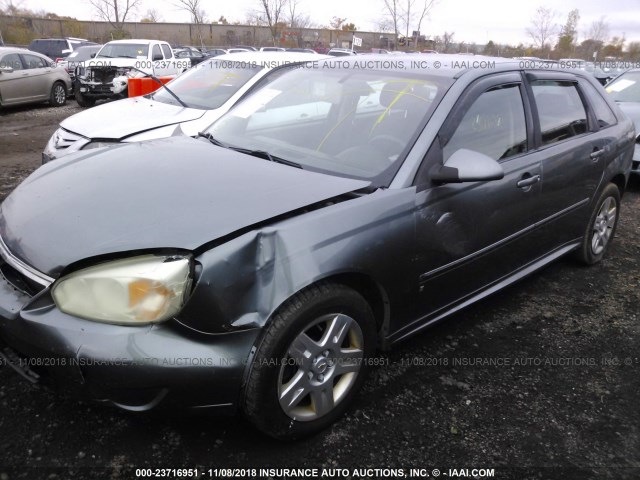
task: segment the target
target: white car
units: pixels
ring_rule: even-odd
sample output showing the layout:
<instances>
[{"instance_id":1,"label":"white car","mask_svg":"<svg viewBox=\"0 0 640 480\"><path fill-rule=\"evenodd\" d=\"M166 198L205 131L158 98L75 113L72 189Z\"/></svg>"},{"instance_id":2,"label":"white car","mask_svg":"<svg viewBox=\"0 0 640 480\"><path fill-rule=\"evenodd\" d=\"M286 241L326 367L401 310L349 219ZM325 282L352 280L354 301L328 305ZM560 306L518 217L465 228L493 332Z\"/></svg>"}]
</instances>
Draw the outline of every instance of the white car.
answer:
<instances>
[{"instance_id":1,"label":"white car","mask_svg":"<svg viewBox=\"0 0 640 480\"><path fill-rule=\"evenodd\" d=\"M63 120L48 142L42 155L43 164L76 151L103 147L122 142L133 142L168 137L173 134L179 125L185 135L193 136L204 130L225 113L262 79L279 66L296 62L316 61L328 57L315 54L291 52L247 52L221 55L201 63L168 84L170 91L177 95L177 100L165 87L145 96L129 98L104 104L76 114Z\"/></svg>"},{"instance_id":2,"label":"white car","mask_svg":"<svg viewBox=\"0 0 640 480\"><path fill-rule=\"evenodd\" d=\"M237 48L231 48L227 49L227 53L244 53L253 51L248 49L239 47Z\"/></svg>"},{"instance_id":3,"label":"white car","mask_svg":"<svg viewBox=\"0 0 640 480\"><path fill-rule=\"evenodd\" d=\"M327 55L339 57L337 56L348 56L355 55L358 53L357 52L351 49L345 48L331 48L327 53Z\"/></svg>"},{"instance_id":4,"label":"white car","mask_svg":"<svg viewBox=\"0 0 640 480\"><path fill-rule=\"evenodd\" d=\"M92 60L88 61L82 66L78 68L77 82L75 94L76 100L80 106L93 106L98 99L111 98L122 98L127 96L128 79L148 75L175 77L192 66L188 59L176 59L170 45L166 42L155 40L129 39L112 41L105 44Z\"/></svg>"}]
</instances>

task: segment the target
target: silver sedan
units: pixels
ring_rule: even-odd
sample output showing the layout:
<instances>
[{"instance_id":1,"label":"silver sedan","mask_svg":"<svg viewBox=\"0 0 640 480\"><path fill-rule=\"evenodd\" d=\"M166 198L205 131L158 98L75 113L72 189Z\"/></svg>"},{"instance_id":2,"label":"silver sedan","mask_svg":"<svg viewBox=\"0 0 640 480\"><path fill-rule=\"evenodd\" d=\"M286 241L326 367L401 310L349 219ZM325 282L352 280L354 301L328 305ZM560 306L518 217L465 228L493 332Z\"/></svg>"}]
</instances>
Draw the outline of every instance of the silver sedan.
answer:
<instances>
[{"instance_id":1,"label":"silver sedan","mask_svg":"<svg viewBox=\"0 0 640 480\"><path fill-rule=\"evenodd\" d=\"M0 47L0 106L5 106L48 101L53 106L60 106L66 103L68 93L71 87L71 80L67 72L62 68L57 66L47 57L38 53L23 49L15 48Z\"/></svg>"}]
</instances>

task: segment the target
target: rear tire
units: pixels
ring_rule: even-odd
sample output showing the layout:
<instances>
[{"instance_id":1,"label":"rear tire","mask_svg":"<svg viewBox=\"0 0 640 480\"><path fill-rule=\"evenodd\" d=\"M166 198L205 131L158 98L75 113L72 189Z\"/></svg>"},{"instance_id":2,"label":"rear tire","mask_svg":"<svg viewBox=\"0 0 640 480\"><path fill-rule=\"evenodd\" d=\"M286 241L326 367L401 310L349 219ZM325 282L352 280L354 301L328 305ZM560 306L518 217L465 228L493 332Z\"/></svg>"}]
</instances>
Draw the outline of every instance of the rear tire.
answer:
<instances>
[{"instance_id":1,"label":"rear tire","mask_svg":"<svg viewBox=\"0 0 640 480\"><path fill-rule=\"evenodd\" d=\"M618 188L615 184L609 183L603 191L597 202L589 220L584 236L581 248L577 253L578 259L585 264L591 265L600 262L608 250L615 234L619 217L620 207L620 192Z\"/></svg>"},{"instance_id":2,"label":"rear tire","mask_svg":"<svg viewBox=\"0 0 640 480\"><path fill-rule=\"evenodd\" d=\"M59 107L65 105L67 100L67 93L66 86L61 82L55 82L52 87L52 89L50 94L50 98L49 102L51 106L55 107Z\"/></svg>"},{"instance_id":3,"label":"rear tire","mask_svg":"<svg viewBox=\"0 0 640 480\"><path fill-rule=\"evenodd\" d=\"M253 425L266 434L278 439L291 440L311 435L331 425L345 412L363 384L368 370L367 359L375 352L376 330L374 316L368 304L360 294L345 285L330 283L320 283L297 293L281 307L266 330L251 364L247 382L244 388L242 405L245 415Z\"/></svg>"}]
</instances>

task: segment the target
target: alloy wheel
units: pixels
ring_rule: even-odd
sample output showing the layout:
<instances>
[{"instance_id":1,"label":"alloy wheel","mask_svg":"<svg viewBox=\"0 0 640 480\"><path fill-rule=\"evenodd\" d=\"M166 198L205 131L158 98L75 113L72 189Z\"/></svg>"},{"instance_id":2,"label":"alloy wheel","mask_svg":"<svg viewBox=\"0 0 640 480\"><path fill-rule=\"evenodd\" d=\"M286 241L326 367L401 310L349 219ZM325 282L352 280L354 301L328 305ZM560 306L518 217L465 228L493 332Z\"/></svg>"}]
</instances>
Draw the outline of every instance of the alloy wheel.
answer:
<instances>
[{"instance_id":1,"label":"alloy wheel","mask_svg":"<svg viewBox=\"0 0 640 480\"><path fill-rule=\"evenodd\" d=\"M604 251L611 237L616 222L617 214L617 205L615 199L611 197L607 197L602 204L593 224L591 243L591 248L594 255L598 255Z\"/></svg>"},{"instance_id":2,"label":"alloy wheel","mask_svg":"<svg viewBox=\"0 0 640 480\"><path fill-rule=\"evenodd\" d=\"M362 366L364 343L362 330L354 319L344 314L332 314L322 316L312 323L296 336L290 345L280 367L278 385L278 398L283 411L291 418L298 421L310 421L315 420L329 413L347 394L354 384Z\"/></svg>"}]
</instances>

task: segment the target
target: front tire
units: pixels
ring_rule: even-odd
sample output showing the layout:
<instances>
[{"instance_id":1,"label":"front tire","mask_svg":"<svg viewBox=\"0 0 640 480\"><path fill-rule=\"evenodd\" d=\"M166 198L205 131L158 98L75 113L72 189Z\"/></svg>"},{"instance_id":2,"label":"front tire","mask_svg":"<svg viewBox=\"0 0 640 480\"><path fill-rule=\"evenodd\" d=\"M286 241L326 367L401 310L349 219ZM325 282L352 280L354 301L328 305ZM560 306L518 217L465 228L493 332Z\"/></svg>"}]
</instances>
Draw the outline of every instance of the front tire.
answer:
<instances>
[{"instance_id":1,"label":"front tire","mask_svg":"<svg viewBox=\"0 0 640 480\"><path fill-rule=\"evenodd\" d=\"M374 316L368 304L360 294L343 284L321 283L301 291L285 303L276 314L267 329L252 361L243 397L243 409L246 416L258 429L275 438L289 440L300 438L316 433L332 424L344 413L364 382L367 371L367 359L375 352L376 332Z\"/></svg>"},{"instance_id":2,"label":"front tire","mask_svg":"<svg viewBox=\"0 0 640 480\"><path fill-rule=\"evenodd\" d=\"M66 86L61 82L57 82L53 84L52 89L50 94L50 98L49 102L51 106L55 107L59 107L65 105L67 100L67 95Z\"/></svg>"},{"instance_id":3,"label":"front tire","mask_svg":"<svg viewBox=\"0 0 640 480\"><path fill-rule=\"evenodd\" d=\"M615 234L619 217L620 207L620 192L618 188L615 184L610 183L606 186L597 202L589 220L584 236L582 245L578 253L578 259L585 264L591 265L600 262L608 250Z\"/></svg>"},{"instance_id":4,"label":"front tire","mask_svg":"<svg viewBox=\"0 0 640 480\"><path fill-rule=\"evenodd\" d=\"M79 106L84 107L93 107L97 101L93 98L91 98L83 95L79 88L76 88L75 93L75 99Z\"/></svg>"}]
</instances>

